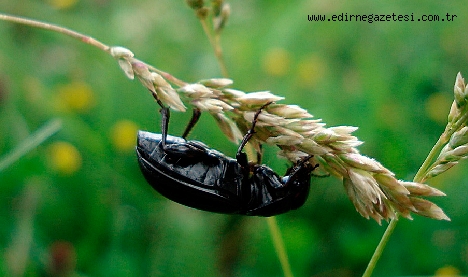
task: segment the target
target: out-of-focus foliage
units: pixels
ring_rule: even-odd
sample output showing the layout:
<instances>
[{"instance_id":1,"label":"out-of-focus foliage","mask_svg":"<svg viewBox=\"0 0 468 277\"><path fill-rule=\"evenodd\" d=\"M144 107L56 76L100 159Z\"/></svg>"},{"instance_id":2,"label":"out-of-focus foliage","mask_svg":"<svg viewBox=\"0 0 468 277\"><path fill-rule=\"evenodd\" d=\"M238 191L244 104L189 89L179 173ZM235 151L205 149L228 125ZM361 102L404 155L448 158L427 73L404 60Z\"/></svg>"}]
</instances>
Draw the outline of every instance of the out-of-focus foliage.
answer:
<instances>
[{"instance_id":1,"label":"out-of-focus foliage","mask_svg":"<svg viewBox=\"0 0 468 277\"><path fill-rule=\"evenodd\" d=\"M64 120L62 129L39 147L0 173L0 274L6 276L72 273L81 276L280 276L281 271L264 219L211 214L184 207L162 198L146 184L138 169L132 142L137 128L158 132L160 119L157 106L139 82L129 81L111 58L98 50L64 36L0 21L0 156L7 153L52 117ZM288 104L298 104L328 124L358 126L357 136L366 143L360 148L363 153L380 161L400 178L410 180L443 130L452 99L453 84L458 71L468 75L468 18L464 1L354 1L347 3L324 1L251 1L231 2L232 14L221 38L226 62L235 87L245 91L268 90L285 97ZM156 0L74 0L26 1L5 0L0 2L0 11L56 23L90 35L110 45L121 45L130 49L141 59L188 82L221 76L209 44L197 20L184 1ZM310 198L303 208L278 217L293 271L298 276L357 276L363 271L385 228L361 218L347 198L340 181L332 178L314 178ZM430 184L448 193L446 198L435 200L451 218L452 222L440 222L416 216L413 221L402 219L376 269L375 276L441 274L445 272L468 274L468 247L466 201L468 195L467 166L462 163L458 167L432 180ZM415 22L309 22L306 16L313 14L338 15L343 14L414 14ZM236 149L219 131L210 116L203 117L190 136L232 156ZM172 113L169 133L180 136L191 113ZM263 161L282 173L287 167L286 162L275 157L276 149L267 149ZM417 22L422 15L438 15L445 18L446 13L458 16L451 22Z\"/></svg>"}]
</instances>

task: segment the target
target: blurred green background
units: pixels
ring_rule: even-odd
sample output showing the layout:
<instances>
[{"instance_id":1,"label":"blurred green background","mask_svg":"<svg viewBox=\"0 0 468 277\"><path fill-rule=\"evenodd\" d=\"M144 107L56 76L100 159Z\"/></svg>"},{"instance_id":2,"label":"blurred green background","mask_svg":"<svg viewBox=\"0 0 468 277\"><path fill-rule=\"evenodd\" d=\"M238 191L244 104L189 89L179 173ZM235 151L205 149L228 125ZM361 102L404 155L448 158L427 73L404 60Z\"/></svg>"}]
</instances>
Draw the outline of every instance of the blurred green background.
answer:
<instances>
[{"instance_id":1,"label":"blurred green background","mask_svg":"<svg viewBox=\"0 0 468 277\"><path fill-rule=\"evenodd\" d=\"M59 34L0 21L0 157L5 155L51 119L58 118L64 122L59 132L0 173L0 275L5 276L144 276L283 276L273 247L265 219L212 214L187 208L164 199L147 185L139 171L134 151L136 129L160 132L158 107L140 84L125 77L114 60L97 49ZM410 180L443 130L452 99L453 87L457 72L468 75L468 46L466 1L249 1L231 1L232 13L222 39L226 63L235 88L246 91L269 90L286 98L284 103L301 105L330 126L344 125L359 126L356 134L365 144L360 147L361 152L380 161L401 179ZM184 1L162 0L1 0L0 11L56 23L92 36L110 45L120 45L131 49L137 57L188 82L221 76L210 46L197 19ZM360 217L346 195L339 179L314 177L309 201L301 209L277 217L295 276L360 276L386 227ZM467 164L463 163L433 180L429 183L446 192L448 197L433 200L444 209L452 221L442 222L415 216L413 222L402 218L377 267L374 276L468 274ZM454 22L309 22L306 15L317 14L413 14L416 19L425 14L457 14ZM200 140L232 157L238 147L227 140L210 117L205 115L192 133L191 139ZM181 135L191 113L172 113L170 134ZM281 173L288 167L286 161L276 158L276 149L267 147L264 162Z\"/></svg>"}]
</instances>

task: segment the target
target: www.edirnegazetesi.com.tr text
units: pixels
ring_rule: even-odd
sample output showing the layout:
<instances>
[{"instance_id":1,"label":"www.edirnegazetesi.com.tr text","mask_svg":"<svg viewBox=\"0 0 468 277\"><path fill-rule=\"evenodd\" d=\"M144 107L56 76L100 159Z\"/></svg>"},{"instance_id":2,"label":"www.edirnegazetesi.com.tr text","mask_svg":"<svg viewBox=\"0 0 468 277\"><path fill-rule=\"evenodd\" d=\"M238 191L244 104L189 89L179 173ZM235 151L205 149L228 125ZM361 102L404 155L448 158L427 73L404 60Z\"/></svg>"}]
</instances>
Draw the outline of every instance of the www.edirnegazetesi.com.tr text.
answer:
<instances>
[{"instance_id":1,"label":"www.edirnegazetesi.com.tr text","mask_svg":"<svg viewBox=\"0 0 468 277\"><path fill-rule=\"evenodd\" d=\"M312 21L321 22L325 21L342 22L366 22L370 23L377 22L415 22L421 21L425 22L442 21L442 22L446 21L450 22L455 20L457 17L457 15L447 13L442 16L435 14L431 15L427 15L415 16L414 13L408 14L394 14L396 13L388 14L354 14L343 13L339 14L336 14L329 16L322 14L308 14L308 21Z\"/></svg>"}]
</instances>

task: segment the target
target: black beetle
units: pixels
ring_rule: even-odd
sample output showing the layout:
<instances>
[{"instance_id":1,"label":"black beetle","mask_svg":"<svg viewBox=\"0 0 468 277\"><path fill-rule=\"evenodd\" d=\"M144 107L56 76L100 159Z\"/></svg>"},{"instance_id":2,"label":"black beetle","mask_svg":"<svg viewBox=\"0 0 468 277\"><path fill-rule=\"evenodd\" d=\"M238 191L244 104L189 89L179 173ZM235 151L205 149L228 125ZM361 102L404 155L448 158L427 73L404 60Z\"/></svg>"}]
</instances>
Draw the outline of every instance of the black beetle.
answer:
<instances>
[{"instance_id":1,"label":"black beetle","mask_svg":"<svg viewBox=\"0 0 468 277\"><path fill-rule=\"evenodd\" d=\"M147 181L154 189L167 198L181 204L198 209L217 213L246 215L253 216L274 216L301 207L309 196L311 173L318 165L313 165L309 163L310 156L304 158L288 169L285 176L281 177L266 165L249 164L246 155L242 150L246 143L253 136L255 124L261 108L254 118L252 127L245 136L239 148L235 159L228 157L198 141L187 141L182 138L161 134L139 131L136 151L141 170ZM163 115L163 121L168 119ZM168 129L163 128L163 133Z\"/></svg>"},{"instance_id":2,"label":"black beetle","mask_svg":"<svg viewBox=\"0 0 468 277\"><path fill-rule=\"evenodd\" d=\"M315 167L309 163L307 158L300 161L294 166L288 169L285 176L281 177L268 167L264 165L252 164L242 164L241 160L230 158L198 141L186 141L179 137L167 136L165 148L161 147L162 139L162 134L139 131L137 151L138 159L141 170L147 181L154 189L167 198L184 205L202 210L219 213L258 216L273 216L301 207L305 202L309 194L311 173Z\"/></svg>"}]
</instances>

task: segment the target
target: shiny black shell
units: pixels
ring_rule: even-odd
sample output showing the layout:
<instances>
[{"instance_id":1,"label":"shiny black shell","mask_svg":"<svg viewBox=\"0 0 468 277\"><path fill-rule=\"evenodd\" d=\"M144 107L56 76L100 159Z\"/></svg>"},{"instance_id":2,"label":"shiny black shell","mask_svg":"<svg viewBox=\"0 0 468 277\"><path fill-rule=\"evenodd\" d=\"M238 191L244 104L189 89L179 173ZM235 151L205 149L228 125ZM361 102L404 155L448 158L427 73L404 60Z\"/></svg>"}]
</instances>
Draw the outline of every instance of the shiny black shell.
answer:
<instances>
[{"instance_id":1,"label":"shiny black shell","mask_svg":"<svg viewBox=\"0 0 468 277\"><path fill-rule=\"evenodd\" d=\"M289 169L285 177L281 177L268 167L263 165L241 165L238 160L229 157L197 141L186 141L180 137L168 136L164 150L161 145L162 135L139 130L136 150L141 171L149 184L164 197L181 204L201 210L218 213L260 216L272 216L296 209L303 205L309 194L311 172L315 167L306 162L297 164Z\"/></svg>"}]
</instances>

